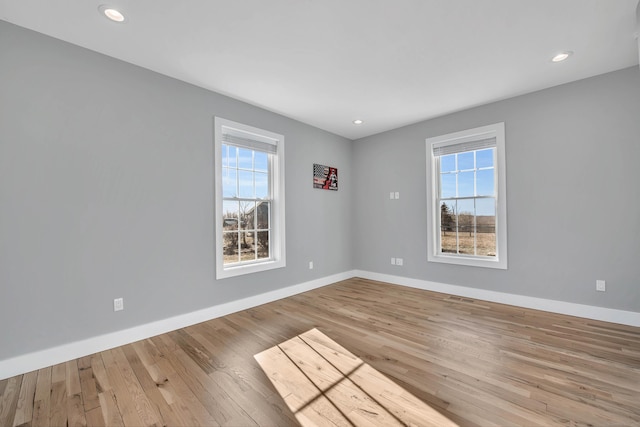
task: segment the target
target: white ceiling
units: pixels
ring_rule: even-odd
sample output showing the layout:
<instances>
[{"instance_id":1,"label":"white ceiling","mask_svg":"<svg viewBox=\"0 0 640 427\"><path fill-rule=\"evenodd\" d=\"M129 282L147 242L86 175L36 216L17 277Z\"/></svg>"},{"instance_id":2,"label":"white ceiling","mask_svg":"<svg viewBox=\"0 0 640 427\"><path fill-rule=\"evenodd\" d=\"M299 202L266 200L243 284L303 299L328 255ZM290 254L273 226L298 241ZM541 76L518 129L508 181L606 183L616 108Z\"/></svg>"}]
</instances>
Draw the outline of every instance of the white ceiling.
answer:
<instances>
[{"instance_id":1,"label":"white ceiling","mask_svg":"<svg viewBox=\"0 0 640 427\"><path fill-rule=\"evenodd\" d=\"M177 1L173 0L0 0L0 19L61 39L284 115L352 139L359 138L437 116L638 64L635 9L639 0L203 0ZM121 25L106 20L97 9L103 3L120 9L128 19ZM574 56L562 63L551 63L550 57L562 50L573 50ZM361 126L351 124L357 117L366 122Z\"/></svg>"}]
</instances>

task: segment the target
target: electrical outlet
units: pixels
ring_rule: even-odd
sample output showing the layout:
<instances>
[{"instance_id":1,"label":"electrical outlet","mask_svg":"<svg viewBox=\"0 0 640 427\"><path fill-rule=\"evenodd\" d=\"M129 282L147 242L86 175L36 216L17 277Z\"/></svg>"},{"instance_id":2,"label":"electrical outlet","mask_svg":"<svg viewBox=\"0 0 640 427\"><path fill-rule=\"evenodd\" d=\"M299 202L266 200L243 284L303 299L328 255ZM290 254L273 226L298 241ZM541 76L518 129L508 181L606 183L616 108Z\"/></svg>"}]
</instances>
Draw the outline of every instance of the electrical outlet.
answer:
<instances>
[{"instance_id":1,"label":"electrical outlet","mask_svg":"<svg viewBox=\"0 0 640 427\"><path fill-rule=\"evenodd\" d=\"M395 192L395 199L399 199L400 198L400 194L399 192Z\"/></svg>"},{"instance_id":2,"label":"electrical outlet","mask_svg":"<svg viewBox=\"0 0 640 427\"><path fill-rule=\"evenodd\" d=\"M114 312L116 311L120 311L124 309L123 298L115 298L113 304L114 308Z\"/></svg>"},{"instance_id":3,"label":"electrical outlet","mask_svg":"<svg viewBox=\"0 0 640 427\"><path fill-rule=\"evenodd\" d=\"M310 261L309 264L309 269L312 270L314 268L313 261Z\"/></svg>"},{"instance_id":4,"label":"electrical outlet","mask_svg":"<svg viewBox=\"0 0 640 427\"><path fill-rule=\"evenodd\" d=\"M396 258L396 265L401 266L403 266L403 259L401 258Z\"/></svg>"},{"instance_id":5,"label":"electrical outlet","mask_svg":"<svg viewBox=\"0 0 640 427\"><path fill-rule=\"evenodd\" d=\"M394 199L395 198L395 194L394 192L390 192L389 197L390 199Z\"/></svg>"},{"instance_id":6,"label":"electrical outlet","mask_svg":"<svg viewBox=\"0 0 640 427\"><path fill-rule=\"evenodd\" d=\"M601 292L605 292L606 290L606 284L605 280L596 280L596 290Z\"/></svg>"}]
</instances>

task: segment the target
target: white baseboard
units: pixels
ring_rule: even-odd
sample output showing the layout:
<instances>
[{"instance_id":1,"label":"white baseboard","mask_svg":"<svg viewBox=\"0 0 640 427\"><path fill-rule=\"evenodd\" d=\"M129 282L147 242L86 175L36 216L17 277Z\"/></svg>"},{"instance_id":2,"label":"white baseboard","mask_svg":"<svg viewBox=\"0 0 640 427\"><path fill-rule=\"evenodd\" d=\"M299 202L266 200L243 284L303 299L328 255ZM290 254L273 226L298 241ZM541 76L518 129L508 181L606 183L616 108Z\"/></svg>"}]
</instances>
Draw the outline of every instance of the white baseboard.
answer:
<instances>
[{"instance_id":1,"label":"white baseboard","mask_svg":"<svg viewBox=\"0 0 640 427\"><path fill-rule=\"evenodd\" d=\"M202 322L254 307L351 278L355 276L353 270L342 273L325 277L296 285L222 304L196 311L106 334L11 358L0 361L0 380L64 362L134 342Z\"/></svg>"},{"instance_id":2,"label":"white baseboard","mask_svg":"<svg viewBox=\"0 0 640 427\"><path fill-rule=\"evenodd\" d=\"M640 327L640 313L614 309L579 304L500 292L447 284L378 273L357 270L353 273L358 277L426 290L466 297L544 311L603 321L633 326Z\"/></svg>"}]
</instances>

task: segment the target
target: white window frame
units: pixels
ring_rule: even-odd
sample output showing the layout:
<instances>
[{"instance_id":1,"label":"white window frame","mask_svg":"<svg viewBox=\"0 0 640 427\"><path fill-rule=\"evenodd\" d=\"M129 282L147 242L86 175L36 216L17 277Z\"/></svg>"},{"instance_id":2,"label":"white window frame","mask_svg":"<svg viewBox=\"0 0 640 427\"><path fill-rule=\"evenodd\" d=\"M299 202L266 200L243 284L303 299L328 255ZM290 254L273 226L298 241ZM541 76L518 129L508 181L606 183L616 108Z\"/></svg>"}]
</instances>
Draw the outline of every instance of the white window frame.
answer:
<instances>
[{"instance_id":1,"label":"white window frame","mask_svg":"<svg viewBox=\"0 0 640 427\"><path fill-rule=\"evenodd\" d=\"M279 268L286 267L285 234L285 194L284 155L284 136L279 134L218 117L215 117L215 136L214 153L215 175L215 241L216 279L221 279ZM270 177L269 182L271 194L271 233L269 243L271 254L269 259L229 266L224 266L223 213L222 147L223 143L223 135L229 133L240 134L251 139L276 145L276 152L270 155Z\"/></svg>"},{"instance_id":2,"label":"white window frame","mask_svg":"<svg viewBox=\"0 0 640 427\"><path fill-rule=\"evenodd\" d=\"M427 238L428 246L427 251L428 261L432 262L502 269L507 269L508 265L507 256L507 212L506 189L505 132L504 122L489 125L429 138L426 139L427 191L427 219L428 229ZM496 142L494 163L495 173L494 185L497 205L496 210L496 257L438 253L441 235L440 230L440 207L438 202L439 182L440 178L439 159L434 154L434 146L440 147L484 140L488 138L495 138Z\"/></svg>"}]
</instances>

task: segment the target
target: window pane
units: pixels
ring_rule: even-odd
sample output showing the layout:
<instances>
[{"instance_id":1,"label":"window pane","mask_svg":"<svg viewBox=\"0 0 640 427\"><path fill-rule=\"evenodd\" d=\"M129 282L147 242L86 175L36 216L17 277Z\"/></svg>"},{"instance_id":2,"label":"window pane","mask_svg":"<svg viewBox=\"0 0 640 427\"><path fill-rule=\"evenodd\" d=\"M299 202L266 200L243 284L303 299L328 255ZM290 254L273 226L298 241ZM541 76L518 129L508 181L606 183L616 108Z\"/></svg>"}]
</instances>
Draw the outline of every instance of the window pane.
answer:
<instances>
[{"instance_id":1,"label":"window pane","mask_svg":"<svg viewBox=\"0 0 640 427\"><path fill-rule=\"evenodd\" d=\"M473 198L466 200L457 200L457 206L458 214L457 218L458 222L458 253L462 254L471 255L475 255L475 206Z\"/></svg>"},{"instance_id":2,"label":"window pane","mask_svg":"<svg viewBox=\"0 0 640 427\"><path fill-rule=\"evenodd\" d=\"M494 198L481 198L476 200L476 216L489 216L493 217L493 222L495 225L496 207L496 202Z\"/></svg>"},{"instance_id":3,"label":"window pane","mask_svg":"<svg viewBox=\"0 0 640 427\"><path fill-rule=\"evenodd\" d=\"M255 164L254 167L256 171L265 172L269 171L268 170L268 154L264 152L256 151L255 150L254 156L254 160Z\"/></svg>"},{"instance_id":4,"label":"window pane","mask_svg":"<svg viewBox=\"0 0 640 427\"><path fill-rule=\"evenodd\" d=\"M223 232L223 265L234 263L239 262L238 244L238 232Z\"/></svg>"},{"instance_id":5,"label":"window pane","mask_svg":"<svg viewBox=\"0 0 640 427\"><path fill-rule=\"evenodd\" d=\"M228 162L228 167L232 168L236 168L237 166L237 151L238 151L237 147L233 146L223 145L223 147L227 147L227 150L222 150L227 152L227 154L226 158Z\"/></svg>"},{"instance_id":6,"label":"window pane","mask_svg":"<svg viewBox=\"0 0 640 427\"><path fill-rule=\"evenodd\" d=\"M456 174L441 174L441 185L440 198L449 198L456 197Z\"/></svg>"},{"instance_id":7,"label":"window pane","mask_svg":"<svg viewBox=\"0 0 640 427\"><path fill-rule=\"evenodd\" d=\"M240 232L240 243L241 251L240 260L243 261L255 260L256 256L254 242L254 238L255 232Z\"/></svg>"},{"instance_id":8,"label":"window pane","mask_svg":"<svg viewBox=\"0 0 640 427\"><path fill-rule=\"evenodd\" d=\"M234 169L224 168L222 169L223 183L223 197L227 198L228 197L237 197L237 171Z\"/></svg>"},{"instance_id":9,"label":"window pane","mask_svg":"<svg viewBox=\"0 0 640 427\"><path fill-rule=\"evenodd\" d=\"M255 194L254 191L253 172L240 170L238 172L239 196L241 198L254 198Z\"/></svg>"},{"instance_id":10,"label":"window pane","mask_svg":"<svg viewBox=\"0 0 640 427\"><path fill-rule=\"evenodd\" d=\"M240 202L240 217L241 229L250 230L255 229L255 202L249 202L243 201L245 202Z\"/></svg>"},{"instance_id":11,"label":"window pane","mask_svg":"<svg viewBox=\"0 0 640 427\"><path fill-rule=\"evenodd\" d=\"M268 174L264 173L256 172L255 175L255 187L256 193L255 197L259 199L264 199L269 198L269 187Z\"/></svg>"},{"instance_id":12,"label":"window pane","mask_svg":"<svg viewBox=\"0 0 640 427\"><path fill-rule=\"evenodd\" d=\"M270 258L269 246L270 238L270 231L257 231L258 240L257 255L258 259L263 259Z\"/></svg>"},{"instance_id":13,"label":"window pane","mask_svg":"<svg viewBox=\"0 0 640 427\"><path fill-rule=\"evenodd\" d=\"M239 206L238 202L232 201L223 201L223 231L237 230L238 226L239 212Z\"/></svg>"},{"instance_id":14,"label":"window pane","mask_svg":"<svg viewBox=\"0 0 640 427\"><path fill-rule=\"evenodd\" d=\"M494 149L487 149L483 150L476 151L476 167L478 168L493 167L494 165L493 159L494 153Z\"/></svg>"},{"instance_id":15,"label":"window pane","mask_svg":"<svg viewBox=\"0 0 640 427\"><path fill-rule=\"evenodd\" d=\"M257 231L257 250L259 259L270 258L269 244L270 240L270 202L258 202L256 210L257 212L257 228L264 231Z\"/></svg>"},{"instance_id":16,"label":"window pane","mask_svg":"<svg viewBox=\"0 0 640 427\"><path fill-rule=\"evenodd\" d=\"M445 253L456 253L456 249L457 245L456 240L457 233L456 229L455 202L454 200L449 202L442 202L440 207L441 241L441 248L440 252Z\"/></svg>"},{"instance_id":17,"label":"window pane","mask_svg":"<svg viewBox=\"0 0 640 427\"><path fill-rule=\"evenodd\" d=\"M496 212L495 199L492 198L488 199L476 199L476 223L477 255L484 256L496 256Z\"/></svg>"},{"instance_id":18,"label":"window pane","mask_svg":"<svg viewBox=\"0 0 640 427\"><path fill-rule=\"evenodd\" d=\"M481 170L477 171L477 196L493 196L495 191L494 186L494 169L488 169L486 170Z\"/></svg>"},{"instance_id":19,"label":"window pane","mask_svg":"<svg viewBox=\"0 0 640 427\"><path fill-rule=\"evenodd\" d=\"M239 207L239 203L234 201L225 201L223 204L223 261L224 264L239 262L238 241L238 237Z\"/></svg>"},{"instance_id":20,"label":"window pane","mask_svg":"<svg viewBox=\"0 0 640 427\"><path fill-rule=\"evenodd\" d=\"M440 159L440 166L441 172L449 172L454 171L456 170L455 165L455 154L449 154L451 155L441 156Z\"/></svg>"},{"instance_id":21,"label":"window pane","mask_svg":"<svg viewBox=\"0 0 640 427\"><path fill-rule=\"evenodd\" d=\"M469 172L460 172L458 175L458 197L474 197L474 178L475 172L471 171Z\"/></svg>"},{"instance_id":22,"label":"window pane","mask_svg":"<svg viewBox=\"0 0 640 427\"><path fill-rule=\"evenodd\" d=\"M257 219L256 223L257 229L270 229L270 202L258 202L256 210L257 210Z\"/></svg>"},{"instance_id":23,"label":"window pane","mask_svg":"<svg viewBox=\"0 0 640 427\"><path fill-rule=\"evenodd\" d=\"M458 170L470 170L475 168L474 163L474 153L472 150L471 152L467 152L461 153L458 154Z\"/></svg>"},{"instance_id":24,"label":"window pane","mask_svg":"<svg viewBox=\"0 0 640 427\"><path fill-rule=\"evenodd\" d=\"M249 169L249 170L253 169L253 150L242 148L238 148L238 168L243 169Z\"/></svg>"},{"instance_id":25,"label":"window pane","mask_svg":"<svg viewBox=\"0 0 640 427\"><path fill-rule=\"evenodd\" d=\"M455 230L456 226L455 219L455 208L454 210L455 201L448 202L450 203L444 202L441 203L440 214L440 219L441 229L448 231Z\"/></svg>"}]
</instances>

